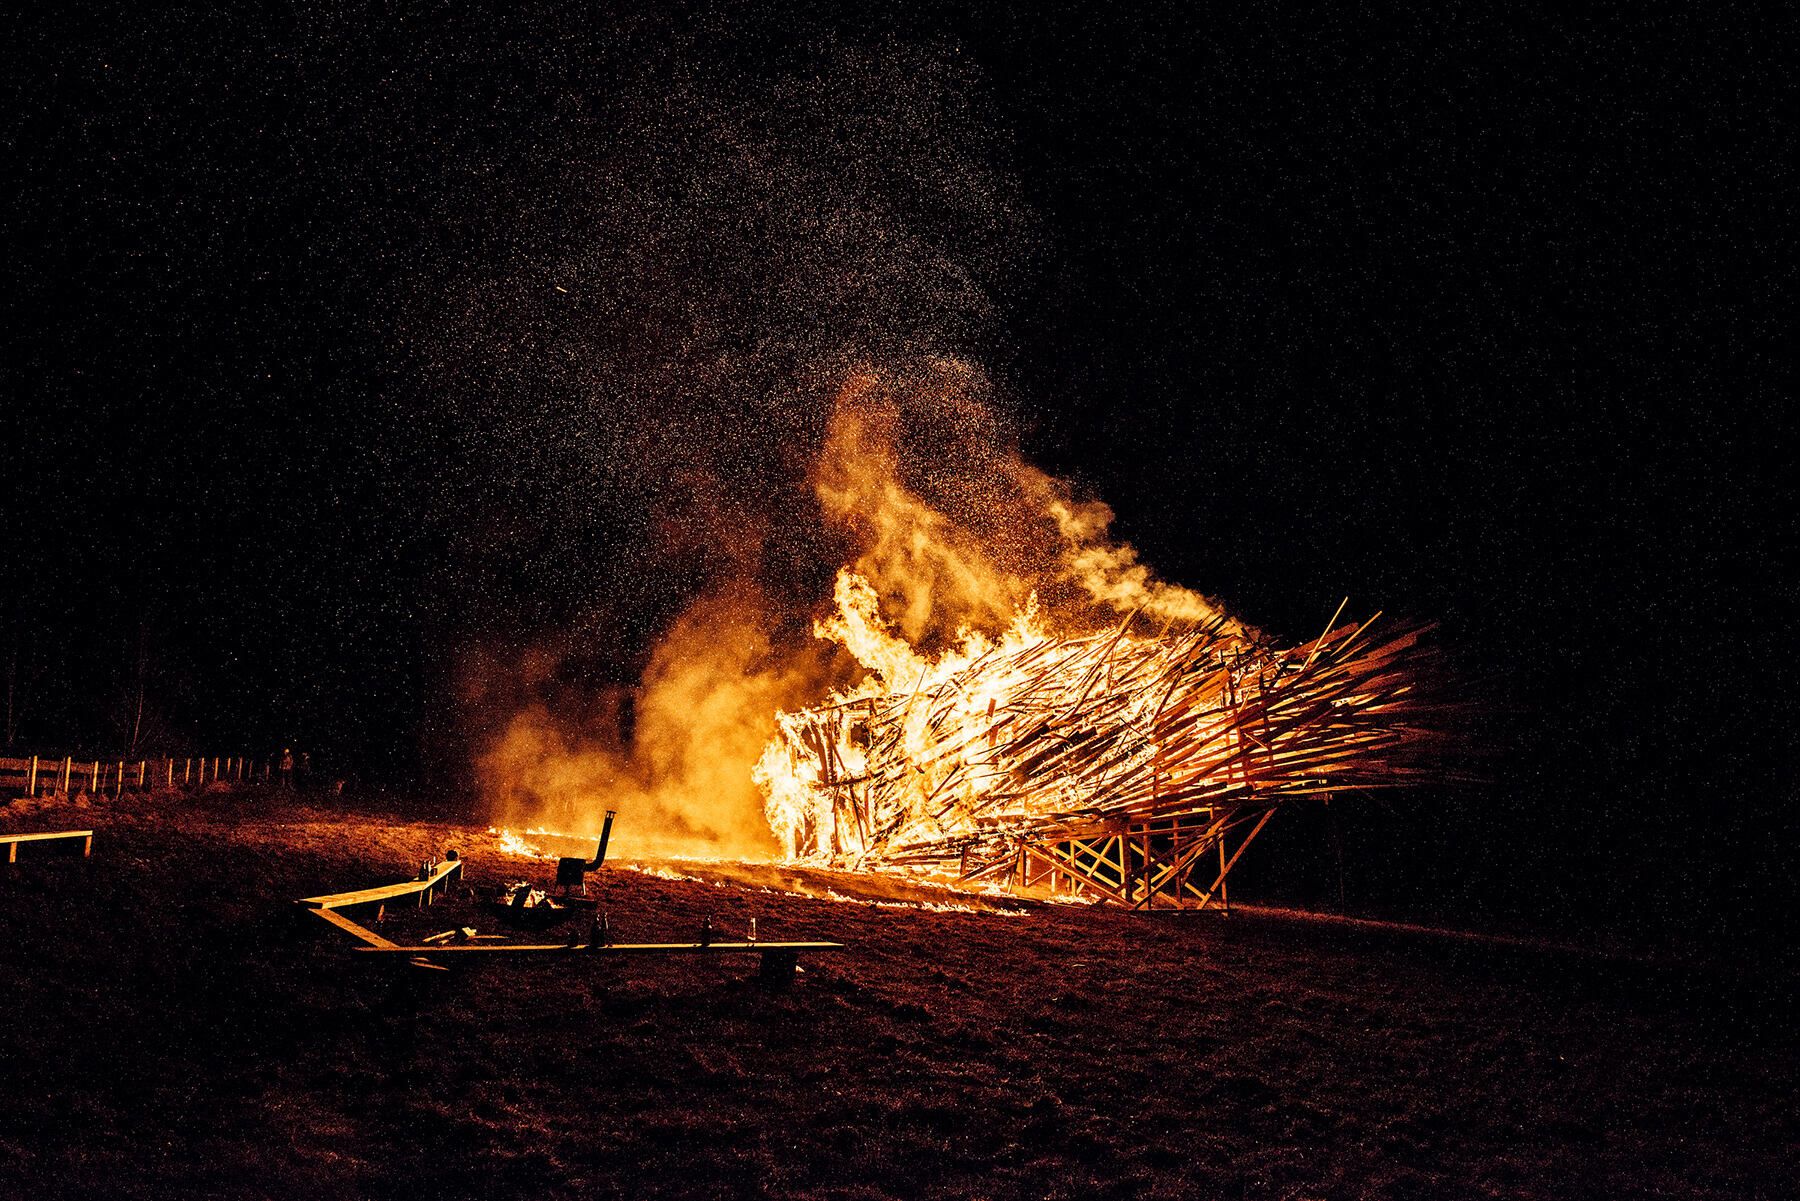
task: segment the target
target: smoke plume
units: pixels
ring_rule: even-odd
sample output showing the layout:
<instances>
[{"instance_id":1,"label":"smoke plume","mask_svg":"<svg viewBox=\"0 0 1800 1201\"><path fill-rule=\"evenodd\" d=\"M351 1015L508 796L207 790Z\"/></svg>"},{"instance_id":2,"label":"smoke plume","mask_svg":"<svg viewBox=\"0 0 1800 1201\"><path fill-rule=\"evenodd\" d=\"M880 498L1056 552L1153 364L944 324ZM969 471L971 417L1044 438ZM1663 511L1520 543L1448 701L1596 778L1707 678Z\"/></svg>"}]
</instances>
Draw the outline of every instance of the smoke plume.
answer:
<instances>
[{"instance_id":1,"label":"smoke plume","mask_svg":"<svg viewBox=\"0 0 1800 1201\"><path fill-rule=\"evenodd\" d=\"M899 638L926 655L970 630L1003 628L1031 603L1072 631L1139 609L1173 620L1212 612L1208 601L1154 582L1130 550L1108 540L1109 512L1029 465L1019 453L1012 406L977 365L994 352L1007 295L1033 258L1032 222L1005 167L1007 140L984 109L982 82L953 47L820 42L775 71L747 68L729 52L684 46L661 58L568 69L585 103L549 113L503 150L479 153L439 214L447 245L400 347L433 404L415 436L443 469L421 507L441 560L421 612L432 644L462 648L442 665L449 708L435 720L436 759L464 755L498 822L587 832L616 807L621 848L760 855L773 847L751 771L781 709L806 704L867 669L814 626L831 618L839 569L854 567Z\"/></svg>"}]
</instances>

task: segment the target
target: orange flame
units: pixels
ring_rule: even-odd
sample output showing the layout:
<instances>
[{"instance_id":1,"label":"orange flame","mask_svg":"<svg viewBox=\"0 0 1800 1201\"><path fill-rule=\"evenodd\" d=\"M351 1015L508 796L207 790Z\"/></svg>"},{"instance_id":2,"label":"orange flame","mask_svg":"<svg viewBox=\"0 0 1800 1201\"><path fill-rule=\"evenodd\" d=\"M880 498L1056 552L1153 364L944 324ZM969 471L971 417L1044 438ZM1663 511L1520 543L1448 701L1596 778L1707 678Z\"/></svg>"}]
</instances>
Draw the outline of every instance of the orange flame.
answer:
<instances>
[{"instance_id":1,"label":"orange flame","mask_svg":"<svg viewBox=\"0 0 1800 1201\"><path fill-rule=\"evenodd\" d=\"M626 853L764 857L808 846L826 821L820 771L851 779L869 766L855 723L820 724L805 705L873 703L892 694L943 697L906 715L900 726L908 754L928 756L948 725L984 726L1020 681L989 669L970 687L951 687L973 664L1006 661L1035 646L1110 630L1122 614L1143 612L1161 623L1207 623L1234 640L1255 637L1204 596L1155 579L1130 546L1111 540L1112 511L1025 462L1001 431L978 370L955 360L938 360L905 374L867 370L851 374L836 396L810 481L828 536L848 539L848 562L837 572L832 608L811 626L817 642L796 645L776 634L786 624L764 589L740 580L700 596L662 636L624 718L582 724L539 703L520 706L478 763L505 821L593 834L606 807L620 811L616 837ZM909 785L927 792L944 780L927 769Z\"/></svg>"}]
</instances>

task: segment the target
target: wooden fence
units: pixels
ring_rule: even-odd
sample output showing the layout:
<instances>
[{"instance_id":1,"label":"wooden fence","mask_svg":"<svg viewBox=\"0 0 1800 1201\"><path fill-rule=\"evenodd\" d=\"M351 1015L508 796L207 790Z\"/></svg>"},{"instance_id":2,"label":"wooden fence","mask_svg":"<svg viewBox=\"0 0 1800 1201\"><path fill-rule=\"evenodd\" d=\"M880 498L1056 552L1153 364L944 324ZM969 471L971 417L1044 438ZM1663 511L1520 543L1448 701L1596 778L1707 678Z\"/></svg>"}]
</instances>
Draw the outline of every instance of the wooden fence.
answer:
<instances>
[{"instance_id":1,"label":"wooden fence","mask_svg":"<svg viewBox=\"0 0 1800 1201\"><path fill-rule=\"evenodd\" d=\"M217 782L236 784L269 781L274 771L273 760L253 760L244 756L226 756L116 760L33 757L0 759L0 799L57 795L119 796L127 792L147 792L198 789Z\"/></svg>"}]
</instances>

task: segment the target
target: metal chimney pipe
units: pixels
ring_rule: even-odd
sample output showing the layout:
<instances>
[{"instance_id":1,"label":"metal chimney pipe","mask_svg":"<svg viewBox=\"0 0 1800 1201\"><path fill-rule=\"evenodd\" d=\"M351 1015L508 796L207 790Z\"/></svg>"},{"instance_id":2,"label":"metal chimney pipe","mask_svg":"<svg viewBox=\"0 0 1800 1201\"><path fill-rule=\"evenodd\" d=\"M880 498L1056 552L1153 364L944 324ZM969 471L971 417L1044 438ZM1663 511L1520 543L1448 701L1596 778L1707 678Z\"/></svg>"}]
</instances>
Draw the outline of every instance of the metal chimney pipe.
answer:
<instances>
[{"instance_id":1,"label":"metal chimney pipe","mask_svg":"<svg viewBox=\"0 0 1800 1201\"><path fill-rule=\"evenodd\" d=\"M604 862L616 811L608 810L606 816L595 857L589 866L589 870L598 869Z\"/></svg>"}]
</instances>

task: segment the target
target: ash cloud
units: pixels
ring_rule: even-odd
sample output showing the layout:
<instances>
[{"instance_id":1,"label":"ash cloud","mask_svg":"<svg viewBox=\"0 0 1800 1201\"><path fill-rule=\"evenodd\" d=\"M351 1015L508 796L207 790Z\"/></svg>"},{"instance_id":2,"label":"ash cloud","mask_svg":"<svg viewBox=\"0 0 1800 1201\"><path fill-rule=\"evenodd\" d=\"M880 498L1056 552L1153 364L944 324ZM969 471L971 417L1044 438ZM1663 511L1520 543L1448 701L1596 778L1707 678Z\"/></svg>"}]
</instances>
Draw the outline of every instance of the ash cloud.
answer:
<instances>
[{"instance_id":1,"label":"ash cloud","mask_svg":"<svg viewBox=\"0 0 1800 1201\"><path fill-rule=\"evenodd\" d=\"M464 596L479 621L505 628L522 616L556 626L581 613L644 614L650 629L661 627L671 577L701 584L732 573L792 577L763 564L816 560L809 533L768 518L807 500L805 481L839 377L849 364L905 362L925 353L979 354L992 337L996 298L1024 253L1027 225L1008 177L992 164L999 140L975 103L980 81L948 51L891 44L873 48L825 44L780 75L750 74L715 56L620 81L529 162L494 178L443 215L446 226L478 219L477 252L447 267L440 290L451 302L423 306L406 346L459 470L448 474L436 507L453 516L450 551L482 569L483 585Z\"/></svg>"},{"instance_id":2,"label":"ash cloud","mask_svg":"<svg viewBox=\"0 0 1800 1201\"><path fill-rule=\"evenodd\" d=\"M445 465L418 508L438 561L425 606L434 644L459 648L439 665L449 703L431 725L442 759L466 747L477 787L525 816L587 826L604 796L637 798L670 837L752 847L759 839L739 818L760 812L747 771L762 743L723 715L752 708L765 717L833 673L809 626L838 566L854 556L855 531L823 520L811 479L843 379L855 369L910 373L927 363L980 357L993 347L1002 298L1031 256L1031 222L1003 165L1005 141L981 107L982 82L952 47L827 42L793 53L782 70L744 70L727 50L686 45L605 71L570 67L574 91L520 137L529 153L495 151L459 159L432 220L446 243L418 274L417 295L395 323L419 404L408 408L427 458ZM1000 441L1007 423L981 403Z\"/></svg>"},{"instance_id":3,"label":"ash cloud","mask_svg":"<svg viewBox=\"0 0 1800 1201\"><path fill-rule=\"evenodd\" d=\"M785 72L749 74L715 58L634 79L511 172L498 172L443 221L481 249L442 273L449 306L420 306L405 342L435 415L436 454L456 465L426 506L443 548L431 609L458 653L442 666L455 703L437 724L441 759L463 751L476 787L505 822L586 833L619 807L623 849L767 854L775 850L751 771L783 709L811 702L865 670L842 648L814 636L845 565L870 581L903 637L929 654L976 629L999 630L1033 602L1067 628L1084 628L1139 609L1191 621L1212 612L1203 598L1153 582L1129 549L1106 541L1110 513L1029 465L1018 452L1013 412L977 364L994 352L1003 295L1032 256L1031 222L1002 163L1005 141L980 108L981 82L951 48L826 44L798 57Z\"/></svg>"}]
</instances>

